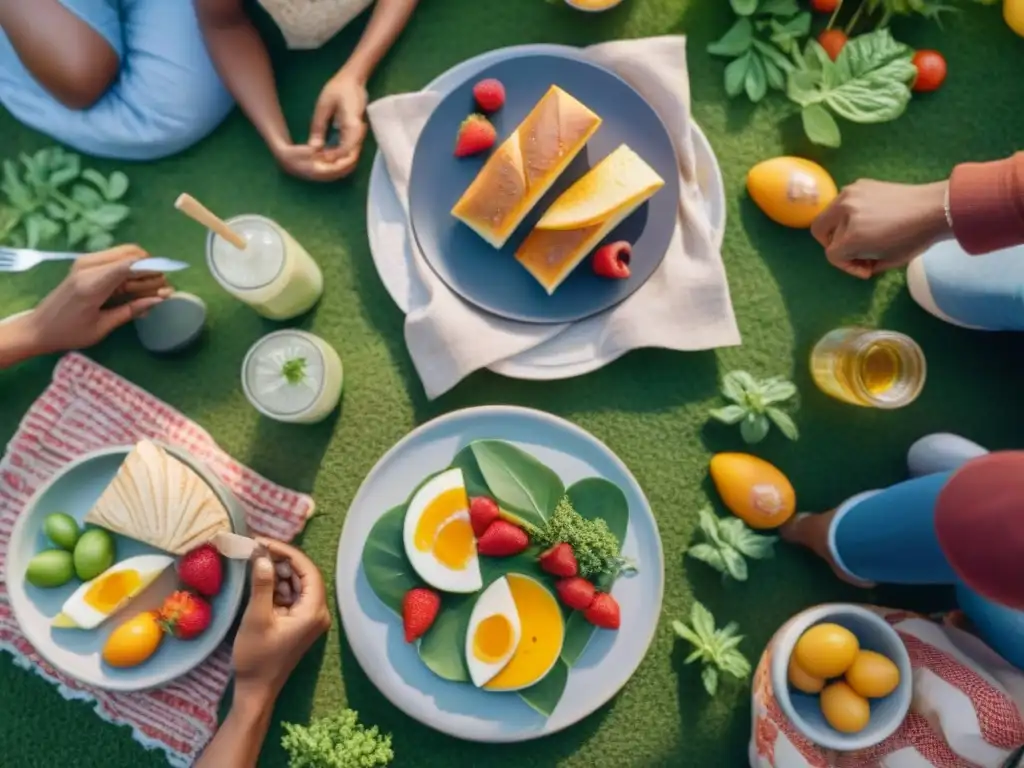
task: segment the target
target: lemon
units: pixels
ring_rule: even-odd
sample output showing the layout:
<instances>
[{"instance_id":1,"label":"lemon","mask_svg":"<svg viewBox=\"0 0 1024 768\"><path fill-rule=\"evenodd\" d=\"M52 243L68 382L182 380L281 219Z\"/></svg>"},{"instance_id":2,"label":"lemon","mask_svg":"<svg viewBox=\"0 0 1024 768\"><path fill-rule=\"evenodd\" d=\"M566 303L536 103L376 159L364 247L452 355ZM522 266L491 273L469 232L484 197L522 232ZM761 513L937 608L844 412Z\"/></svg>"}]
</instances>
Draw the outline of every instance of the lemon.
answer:
<instances>
[{"instance_id":1,"label":"lemon","mask_svg":"<svg viewBox=\"0 0 1024 768\"><path fill-rule=\"evenodd\" d=\"M855 635L846 628L834 623L823 623L810 628L804 632L794 647L793 656L801 668L811 676L827 679L840 676L851 666L859 650L859 643Z\"/></svg>"},{"instance_id":2,"label":"lemon","mask_svg":"<svg viewBox=\"0 0 1024 768\"><path fill-rule=\"evenodd\" d=\"M788 680L791 685L798 690L810 694L815 694L820 693L823 688L825 683L824 679L812 676L806 672L796 663L795 658L791 656L788 668Z\"/></svg>"},{"instance_id":3,"label":"lemon","mask_svg":"<svg viewBox=\"0 0 1024 768\"><path fill-rule=\"evenodd\" d=\"M1018 35L1024 37L1024 0L1004 0L1003 7L1003 14L1006 24Z\"/></svg>"},{"instance_id":4,"label":"lemon","mask_svg":"<svg viewBox=\"0 0 1024 768\"><path fill-rule=\"evenodd\" d=\"M895 690L899 683L900 679L899 671L895 663L885 656L874 651L862 650L857 653L852 664L845 674L845 680L854 691L865 698L879 698L887 696Z\"/></svg>"},{"instance_id":5,"label":"lemon","mask_svg":"<svg viewBox=\"0 0 1024 768\"><path fill-rule=\"evenodd\" d=\"M868 700L857 693L846 683L841 681L830 684L820 694L820 705L825 720L835 729L840 732L850 734L859 732L867 726L870 719L870 706Z\"/></svg>"}]
</instances>

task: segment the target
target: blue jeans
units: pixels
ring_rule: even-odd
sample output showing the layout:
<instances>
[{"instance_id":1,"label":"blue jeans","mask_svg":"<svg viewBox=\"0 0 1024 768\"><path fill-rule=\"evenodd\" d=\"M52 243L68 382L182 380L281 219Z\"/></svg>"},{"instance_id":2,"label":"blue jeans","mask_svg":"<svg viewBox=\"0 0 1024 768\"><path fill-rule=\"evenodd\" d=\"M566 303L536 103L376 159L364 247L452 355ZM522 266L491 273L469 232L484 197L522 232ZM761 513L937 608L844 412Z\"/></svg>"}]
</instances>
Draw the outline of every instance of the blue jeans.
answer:
<instances>
[{"instance_id":1,"label":"blue jeans","mask_svg":"<svg viewBox=\"0 0 1024 768\"><path fill-rule=\"evenodd\" d=\"M1024 612L1013 610L992 602L973 591L959 580L938 543L934 522L936 498L953 472L942 472L899 483L883 490L869 492L853 497L840 506L831 526L829 542L832 555L840 568L854 578L882 583L921 585L955 585L961 607L988 645L1013 665L1024 670Z\"/></svg>"}]
</instances>

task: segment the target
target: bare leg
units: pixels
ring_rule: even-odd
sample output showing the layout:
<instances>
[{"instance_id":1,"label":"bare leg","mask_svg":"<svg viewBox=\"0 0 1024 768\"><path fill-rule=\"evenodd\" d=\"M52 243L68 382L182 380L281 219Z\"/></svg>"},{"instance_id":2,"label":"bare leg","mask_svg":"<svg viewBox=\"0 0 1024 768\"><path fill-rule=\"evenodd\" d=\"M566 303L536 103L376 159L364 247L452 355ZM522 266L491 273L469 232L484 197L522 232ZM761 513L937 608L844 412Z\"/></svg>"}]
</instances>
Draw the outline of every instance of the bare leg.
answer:
<instances>
[{"instance_id":1,"label":"bare leg","mask_svg":"<svg viewBox=\"0 0 1024 768\"><path fill-rule=\"evenodd\" d=\"M874 584L851 577L836 565L829 546L829 531L837 510L833 509L821 514L799 513L781 527L779 532L783 540L806 547L826 561L840 580L858 587L871 588Z\"/></svg>"},{"instance_id":2,"label":"bare leg","mask_svg":"<svg viewBox=\"0 0 1024 768\"><path fill-rule=\"evenodd\" d=\"M69 108L79 110L88 108L100 99L117 77L120 65L117 53L101 35L57 0L0 0L0 25L27 70L56 99Z\"/></svg>"}]
</instances>

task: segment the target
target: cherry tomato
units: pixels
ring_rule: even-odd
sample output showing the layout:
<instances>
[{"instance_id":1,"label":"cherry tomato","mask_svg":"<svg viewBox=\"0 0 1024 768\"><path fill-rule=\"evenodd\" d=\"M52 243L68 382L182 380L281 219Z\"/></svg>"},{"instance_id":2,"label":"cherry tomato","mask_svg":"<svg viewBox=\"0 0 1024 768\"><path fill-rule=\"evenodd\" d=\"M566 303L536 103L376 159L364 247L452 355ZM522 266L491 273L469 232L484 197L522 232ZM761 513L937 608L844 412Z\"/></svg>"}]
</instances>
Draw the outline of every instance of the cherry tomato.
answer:
<instances>
[{"instance_id":1,"label":"cherry tomato","mask_svg":"<svg viewBox=\"0 0 1024 768\"><path fill-rule=\"evenodd\" d=\"M933 50L922 50L916 52L913 58L913 63L918 71L912 88L916 92L929 92L937 90L945 80L947 73L947 64L941 53Z\"/></svg>"},{"instance_id":2,"label":"cherry tomato","mask_svg":"<svg viewBox=\"0 0 1024 768\"><path fill-rule=\"evenodd\" d=\"M813 10L820 13L831 13L835 11L839 4L840 0L811 0L811 5Z\"/></svg>"},{"instance_id":3,"label":"cherry tomato","mask_svg":"<svg viewBox=\"0 0 1024 768\"><path fill-rule=\"evenodd\" d=\"M837 58L840 52L845 45L848 39L847 35L842 31L835 28L830 30L826 30L819 35L818 40L819 43L833 61Z\"/></svg>"}]
</instances>

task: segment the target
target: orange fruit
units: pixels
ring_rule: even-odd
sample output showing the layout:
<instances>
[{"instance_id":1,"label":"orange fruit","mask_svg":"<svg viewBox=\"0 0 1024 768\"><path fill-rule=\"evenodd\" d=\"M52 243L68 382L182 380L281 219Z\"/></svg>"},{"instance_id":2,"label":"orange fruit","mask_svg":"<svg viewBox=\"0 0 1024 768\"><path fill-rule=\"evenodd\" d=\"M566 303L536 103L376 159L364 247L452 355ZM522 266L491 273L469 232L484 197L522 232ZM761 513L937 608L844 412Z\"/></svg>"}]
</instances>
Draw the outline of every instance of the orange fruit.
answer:
<instances>
[{"instance_id":1,"label":"orange fruit","mask_svg":"<svg viewBox=\"0 0 1024 768\"><path fill-rule=\"evenodd\" d=\"M143 612L120 625L109 635L102 652L103 659L109 666L121 668L137 666L152 656L158 648L163 638L163 632L159 624L155 612Z\"/></svg>"},{"instance_id":2,"label":"orange fruit","mask_svg":"<svg viewBox=\"0 0 1024 768\"><path fill-rule=\"evenodd\" d=\"M803 633L794 647L793 656L799 666L811 676L827 679L840 676L850 668L859 650L859 643L855 635L846 628L834 623L823 623L812 627Z\"/></svg>"},{"instance_id":3,"label":"orange fruit","mask_svg":"<svg viewBox=\"0 0 1024 768\"><path fill-rule=\"evenodd\" d=\"M788 667L788 680L791 685L798 690L810 694L815 694L820 693L825 684L824 679L811 675L802 669L796 661L795 657L791 656Z\"/></svg>"},{"instance_id":4,"label":"orange fruit","mask_svg":"<svg viewBox=\"0 0 1024 768\"><path fill-rule=\"evenodd\" d=\"M762 161L749 170L747 177L747 189L752 199L769 218L782 225L795 228L808 228L817 216L831 204L838 194L837 186L826 170L815 162L802 158L784 156Z\"/></svg>"},{"instance_id":5,"label":"orange fruit","mask_svg":"<svg viewBox=\"0 0 1024 768\"><path fill-rule=\"evenodd\" d=\"M895 663L885 656L876 652L862 649L855 657L853 662L845 674L845 680L855 692L866 698L879 698L887 696L895 690L900 680L899 670Z\"/></svg>"},{"instance_id":6,"label":"orange fruit","mask_svg":"<svg viewBox=\"0 0 1024 768\"><path fill-rule=\"evenodd\" d=\"M868 700L856 693L846 682L839 681L830 684L822 692L820 696L820 705L824 718L833 728L843 733L856 733L862 730L868 725L870 718L870 706Z\"/></svg>"},{"instance_id":7,"label":"orange fruit","mask_svg":"<svg viewBox=\"0 0 1024 768\"><path fill-rule=\"evenodd\" d=\"M771 464L755 456L741 453L718 453L710 461L710 474L723 503L734 514L754 529L768 529L780 526L792 516L796 508L795 491L786 476Z\"/></svg>"}]
</instances>

